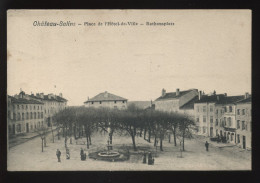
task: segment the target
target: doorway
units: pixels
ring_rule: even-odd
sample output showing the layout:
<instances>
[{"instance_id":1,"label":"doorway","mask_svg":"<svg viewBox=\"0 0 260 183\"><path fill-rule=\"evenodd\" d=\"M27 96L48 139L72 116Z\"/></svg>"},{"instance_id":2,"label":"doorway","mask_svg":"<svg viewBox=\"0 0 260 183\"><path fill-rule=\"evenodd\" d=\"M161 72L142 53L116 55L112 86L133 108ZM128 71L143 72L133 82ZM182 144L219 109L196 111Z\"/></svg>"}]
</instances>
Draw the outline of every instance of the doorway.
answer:
<instances>
[{"instance_id":1,"label":"doorway","mask_svg":"<svg viewBox=\"0 0 260 183\"><path fill-rule=\"evenodd\" d=\"M213 127L210 127L210 137L213 137Z\"/></svg>"},{"instance_id":2,"label":"doorway","mask_svg":"<svg viewBox=\"0 0 260 183\"><path fill-rule=\"evenodd\" d=\"M30 124L26 123L26 133L29 133L29 125Z\"/></svg>"},{"instance_id":3,"label":"doorway","mask_svg":"<svg viewBox=\"0 0 260 183\"><path fill-rule=\"evenodd\" d=\"M246 138L247 137L243 136L243 149L246 149Z\"/></svg>"}]
</instances>

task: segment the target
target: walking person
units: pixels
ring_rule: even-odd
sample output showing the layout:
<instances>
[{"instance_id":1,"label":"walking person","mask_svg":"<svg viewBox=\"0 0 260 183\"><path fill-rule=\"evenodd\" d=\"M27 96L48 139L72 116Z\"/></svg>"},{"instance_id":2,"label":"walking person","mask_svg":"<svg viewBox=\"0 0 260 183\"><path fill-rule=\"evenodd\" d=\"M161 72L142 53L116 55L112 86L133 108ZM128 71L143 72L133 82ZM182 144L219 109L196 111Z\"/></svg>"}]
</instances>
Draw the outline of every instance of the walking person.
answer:
<instances>
[{"instance_id":1,"label":"walking person","mask_svg":"<svg viewBox=\"0 0 260 183\"><path fill-rule=\"evenodd\" d=\"M61 162L60 158L61 154L60 150L58 149L57 148L56 155L58 159L58 162Z\"/></svg>"},{"instance_id":2,"label":"walking person","mask_svg":"<svg viewBox=\"0 0 260 183\"><path fill-rule=\"evenodd\" d=\"M206 151L208 151L209 143L206 141L205 145L206 149Z\"/></svg>"}]
</instances>

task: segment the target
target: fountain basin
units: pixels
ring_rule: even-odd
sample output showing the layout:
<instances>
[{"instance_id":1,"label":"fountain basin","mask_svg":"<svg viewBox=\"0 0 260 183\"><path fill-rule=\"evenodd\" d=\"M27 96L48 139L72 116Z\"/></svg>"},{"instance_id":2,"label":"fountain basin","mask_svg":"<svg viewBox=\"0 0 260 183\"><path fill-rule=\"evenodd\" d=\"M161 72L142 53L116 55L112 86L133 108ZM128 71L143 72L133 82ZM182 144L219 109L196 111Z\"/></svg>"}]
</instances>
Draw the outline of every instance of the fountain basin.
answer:
<instances>
[{"instance_id":1,"label":"fountain basin","mask_svg":"<svg viewBox=\"0 0 260 183\"><path fill-rule=\"evenodd\" d=\"M89 153L89 158L97 160L108 161L112 162L121 161L125 161L129 159L129 154L126 152L109 151L97 151L99 152L95 152Z\"/></svg>"},{"instance_id":2,"label":"fountain basin","mask_svg":"<svg viewBox=\"0 0 260 183\"><path fill-rule=\"evenodd\" d=\"M116 151L111 152L109 151L107 152L103 151L105 152L100 152L99 151L98 156L105 157L119 157L120 155L120 153L118 152L114 152Z\"/></svg>"}]
</instances>

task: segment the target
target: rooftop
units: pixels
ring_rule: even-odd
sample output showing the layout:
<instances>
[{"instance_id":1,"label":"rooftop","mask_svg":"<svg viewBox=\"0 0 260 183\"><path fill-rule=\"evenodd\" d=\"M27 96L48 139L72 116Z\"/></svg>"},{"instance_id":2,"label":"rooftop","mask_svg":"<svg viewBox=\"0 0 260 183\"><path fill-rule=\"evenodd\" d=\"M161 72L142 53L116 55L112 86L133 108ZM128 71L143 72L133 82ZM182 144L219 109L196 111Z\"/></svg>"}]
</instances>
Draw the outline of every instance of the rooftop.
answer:
<instances>
[{"instance_id":1,"label":"rooftop","mask_svg":"<svg viewBox=\"0 0 260 183\"><path fill-rule=\"evenodd\" d=\"M198 101L199 99L198 95L197 97L196 95L194 98L179 108L182 110L193 109L194 109L194 103Z\"/></svg>"},{"instance_id":2,"label":"rooftop","mask_svg":"<svg viewBox=\"0 0 260 183\"><path fill-rule=\"evenodd\" d=\"M205 96L205 95L201 97L201 99L196 101L195 103L208 103L225 104L233 104L239 101L244 99L244 95L234 96L226 96L223 94L219 94L217 95Z\"/></svg>"},{"instance_id":3,"label":"rooftop","mask_svg":"<svg viewBox=\"0 0 260 183\"><path fill-rule=\"evenodd\" d=\"M179 95L177 97L176 92L171 92L167 93L163 96L161 96L154 101L169 99L177 99L193 90L195 89L189 89L191 90L179 91Z\"/></svg>"},{"instance_id":4,"label":"rooftop","mask_svg":"<svg viewBox=\"0 0 260 183\"><path fill-rule=\"evenodd\" d=\"M14 97L10 96L7 97L11 98L12 103L21 104L43 104L43 103L36 100L31 99L27 100L29 99L20 98L18 99Z\"/></svg>"},{"instance_id":5,"label":"rooftop","mask_svg":"<svg viewBox=\"0 0 260 183\"><path fill-rule=\"evenodd\" d=\"M105 91L106 92L101 93L90 99L89 99L85 102L84 103L90 102L105 101L126 101L128 100L124 98L113 94L109 93Z\"/></svg>"},{"instance_id":6,"label":"rooftop","mask_svg":"<svg viewBox=\"0 0 260 183\"><path fill-rule=\"evenodd\" d=\"M237 103L237 104L250 103L252 102L252 100L251 96L247 98L238 102Z\"/></svg>"}]
</instances>

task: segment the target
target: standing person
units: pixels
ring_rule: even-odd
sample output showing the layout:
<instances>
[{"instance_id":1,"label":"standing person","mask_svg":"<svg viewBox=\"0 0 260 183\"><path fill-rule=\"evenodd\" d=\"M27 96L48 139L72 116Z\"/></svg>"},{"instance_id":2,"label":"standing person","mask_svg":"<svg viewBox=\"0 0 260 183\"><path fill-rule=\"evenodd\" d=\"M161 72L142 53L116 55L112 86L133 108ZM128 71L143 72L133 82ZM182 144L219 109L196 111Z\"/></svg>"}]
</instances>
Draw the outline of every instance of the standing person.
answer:
<instances>
[{"instance_id":1,"label":"standing person","mask_svg":"<svg viewBox=\"0 0 260 183\"><path fill-rule=\"evenodd\" d=\"M80 153L81 157L81 160L85 159L84 158L84 151L81 147Z\"/></svg>"},{"instance_id":2,"label":"standing person","mask_svg":"<svg viewBox=\"0 0 260 183\"><path fill-rule=\"evenodd\" d=\"M58 149L57 148L56 155L58 159L58 162L61 162L60 158L61 154L60 150Z\"/></svg>"},{"instance_id":3,"label":"standing person","mask_svg":"<svg viewBox=\"0 0 260 183\"><path fill-rule=\"evenodd\" d=\"M206 141L205 145L206 149L206 151L208 151L209 143Z\"/></svg>"},{"instance_id":4,"label":"standing person","mask_svg":"<svg viewBox=\"0 0 260 183\"><path fill-rule=\"evenodd\" d=\"M146 153L144 151L143 158L143 163L146 164L146 158L147 160L146 156Z\"/></svg>"},{"instance_id":5,"label":"standing person","mask_svg":"<svg viewBox=\"0 0 260 183\"><path fill-rule=\"evenodd\" d=\"M68 147L66 150L66 159L70 159L70 153Z\"/></svg>"}]
</instances>

